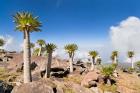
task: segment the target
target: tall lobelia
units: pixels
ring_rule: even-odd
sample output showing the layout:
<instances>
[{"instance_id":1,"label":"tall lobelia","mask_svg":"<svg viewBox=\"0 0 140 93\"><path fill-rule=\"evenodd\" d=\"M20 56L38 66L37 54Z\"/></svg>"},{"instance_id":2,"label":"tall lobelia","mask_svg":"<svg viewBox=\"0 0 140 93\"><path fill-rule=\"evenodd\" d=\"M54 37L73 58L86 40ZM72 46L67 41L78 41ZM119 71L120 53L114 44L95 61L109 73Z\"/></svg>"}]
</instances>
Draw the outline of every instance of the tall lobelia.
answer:
<instances>
[{"instance_id":1,"label":"tall lobelia","mask_svg":"<svg viewBox=\"0 0 140 93\"><path fill-rule=\"evenodd\" d=\"M46 66L46 70L45 77L48 78L50 77L51 66L52 60L52 56L53 50L54 52L57 47L55 44L50 43L46 45L46 50L48 54L48 61Z\"/></svg>"},{"instance_id":2,"label":"tall lobelia","mask_svg":"<svg viewBox=\"0 0 140 93\"><path fill-rule=\"evenodd\" d=\"M113 64L117 64L118 51L113 51L111 56L112 62Z\"/></svg>"},{"instance_id":3,"label":"tall lobelia","mask_svg":"<svg viewBox=\"0 0 140 93\"><path fill-rule=\"evenodd\" d=\"M96 51L89 51L89 57L90 55L92 59L91 70L94 70L94 66L96 62L95 61L96 56L97 58L98 52Z\"/></svg>"},{"instance_id":4,"label":"tall lobelia","mask_svg":"<svg viewBox=\"0 0 140 93\"><path fill-rule=\"evenodd\" d=\"M24 69L24 83L28 83L32 81L31 72L30 65L31 61L31 57L30 44L30 33L32 32L36 32L41 31L39 27L41 27L41 23L38 21L38 17L34 17L31 13L27 12L18 12L12 17L14 18L14 22L16 25L16 30L23 32L24 36L24 40L23 53Z\"/></svg>"},{"instance_id":5,"label":"tall lobelia","mask_svg":"<svg viewBox=\"0 0 140 93\"><path fill-rule=\"evenodd\" d=\"M46 43L45 40L40 39L36 41L38 42L37 43L40 47L39 51L38 56L41 56L42 48L45 47Z\"/></svg>"},{"instance_id":6,"label":"tall lobelia","mask_svg":"<svg viewBox=\"0 0 140 93\"><path fill-rule=\"evenodd\" d=\"M131 61L131 68L135 69L134 68L134 64L133 59L134 55L134 51L128 51L128 53L127 54Z\"/></svg>"},{"instance_id":7,"label":"tall lobelia","mask_svg":"<svg viewBox=\"0 0 140 93\"><path fill-rule=\"evenodd\" d=\"M73 71L73 60L75 55L75 51L78 50L78 46L75 44L69 44L64 47L64 48L69 55L69 59L70 67L70 73L74 72Z\"/></svg>"},{"instance_id":8,"label":"tall lobelia","mask_svg":"<svg viewBox=\"0 0 140 93\"><path fill-rule=\"evenodd\" d=\"M35 48L33 52L34 57L35 56L38 56L38 54L40 50L40 48Z\"/></svg>"},{"instance_id":9,"label":"tall lobelia","mask_svg":"<svg viewBox=\"0 0 140 93\"><path fill-rule=\"evenodd\" d=\"M118 58L117 60L118 56L118 51L113 51L111 55L112 63L113 68L114 66L114 71L113 75L114 77L118 77L117 68L118 62Z\"/></svg>"}]
</instances>

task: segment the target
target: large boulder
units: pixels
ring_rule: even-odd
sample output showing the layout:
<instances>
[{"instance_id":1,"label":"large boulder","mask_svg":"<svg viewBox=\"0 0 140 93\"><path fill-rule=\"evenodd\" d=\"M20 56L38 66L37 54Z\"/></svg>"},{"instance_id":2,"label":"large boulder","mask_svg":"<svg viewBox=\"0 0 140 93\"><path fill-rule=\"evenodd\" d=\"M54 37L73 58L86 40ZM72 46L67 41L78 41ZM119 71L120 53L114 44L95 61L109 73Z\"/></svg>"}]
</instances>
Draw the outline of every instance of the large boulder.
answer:
<instances>
[{"instance_id":1,"label":"large boulder","mask_svg":"<svg viewBox=\"0 0 140 93\"><path fill-rule=\"evenodd\" d=\"M42 79L44 80L41 80L29 83L25 84L23 84L19 86L14 87L14 88L11 93L55 93L56 89L56 85L51 81L46 79Z\"/></svg>"},{"instance_id":2,"label":"large boulder","mask_svg":"<svg viewBox=\"0 0 140 93\"><path fill-rule=\"evenodd\" d=\"M56 83L59 88L59 89L63 91L63 93L94 93L91 89L80 86L80 84L76 84L76 83L69 81L65 81L67 82L58 82L60 83L56 82Z\"/></svg>"},{"instance_id":3,"label":"large boulder","mask_svg":"<svg viewBox=\"0 0 140 93\"><path fill-rule=\"evenodd\" d=\"M13 57L13 59L8 62L8 66L7 67L10 71L11 73L11 71L14 72L16 71L21 72L23 69L23 54L21 53L17 53L12 55ZM36 56L32 56L31 59L31 69L34 70L39 71L37 72L44 71L45 70L47 62L48 62L47 59L47 57ZM58 60L57 58L53 58L52 61L51 67L53 68L56 67L65 68L70 64L64 60Z\"/></svg>"},{"instance_id":4,"label":"large boulder","mask_svg":"<svg viewBox=\"0 0 140 93\"><path fill-rule=\"evenodd\" d=\"M60 81L56 80L56 78L53 79L53 78L49 79L43 79L38 81L30 82L32 83L23 84L19 86L14 87L14 88L11 93L94 93L92 90L84 87L80 86L80 84L75 84L74 82L66 81Z\"/></svg>"},{"instance_id":5,"label":"large boulder","mask_svg":"<svg viewBox=\"0 0 140 93\"><path fill-rule=\"evenodd\" d=\"M99 71L95 70L91 72L89 72L86 74L81 82L81 86L89 86L89 82L92 81L97 81L99 76Z\"/></svg>"},{"instance_id":6,"label":"large boulder","mask_svg":"<svg viewBox=\"0 0 140 93\"><path fill-rule=\"evenodd\" d=\"M73 84L72 89L73 89L73 93L95 93L93 91L87 88L85 88L77 84Z\"/></svg>"}]
</instances>

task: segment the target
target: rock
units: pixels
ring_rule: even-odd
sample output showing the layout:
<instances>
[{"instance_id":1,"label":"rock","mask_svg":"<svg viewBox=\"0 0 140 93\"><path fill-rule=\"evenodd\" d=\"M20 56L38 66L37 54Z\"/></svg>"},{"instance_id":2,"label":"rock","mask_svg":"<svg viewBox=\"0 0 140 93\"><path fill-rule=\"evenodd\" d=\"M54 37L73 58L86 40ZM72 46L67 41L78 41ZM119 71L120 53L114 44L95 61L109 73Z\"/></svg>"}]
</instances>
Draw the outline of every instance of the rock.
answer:
<instances>
[{"instance_id":1,"label":"rock","mask_svg":"<svg viewBox=\"0 0 140 93\"><path fill-rule=\"evenodd\" d=\"M118 76L117 69L116 71L115 69L113 75L116 79Z\"/></svg>"},{"instance_id":2,"label":"rock","mask_svg":"<svg viewBox=\"0 0 140 93\"><path fill-rule=\"evenodd\" d=\"M59 78L63 78L64 76L64 72L62 71L58 71L60 72L52 72L50 73L52 77L53 76Z\"/></svg>"},{"instance_id":3,"label":"rock","mask_svg":"<svg viewBox=\"0 0 140 93\"><path fill-rule=\"evenodd\" d=\"M92 90L90 90L81 86L77 84L73 84L72 90L73 88L73 93L93 93Z\"/></svg>"},{"instance_id":4,"label":"rock","mask_svg":"<svg viewBox=\"0 0 140 93\"><path fill-rule=\"evenodd\" d=\"M16 72L22 72L23 70L23 66L24 64L20 62L21 63L17 64L16 68Z\"/></svg>"},{"instance_id":5,"label":"rock","mask_svg":"<svg viewBox=\"0 0 140 93\"><path fill-rule=\"evenodd\" d=\"M65 87L64 89L63 87L64 93L93 93L93 91L87 88L83 87L78 84L77 84L70 82L66 82L68 83L64 83Z\"/></svg>"},{"instance_id":6,"label":"rock","mask_svg":"<svg viewBox=\"0 0 140 93\"><path fill-rule=\"evenodd\" d=\"M99 75L98 78L98 83L103 84L104 82L104 77L101 75Z\"/></svg>"},{"instance_id":7,"label":"rock","mask_svg":"<svg viewBox=\"0 0 140 93\"><path fill-rule=\"evenodd\" d=\"M19 86L23 83L20 82L11 82L17 86Z\"/></svg>"},{"instance_id":8,"label":"rock","mask_svg":"<svg viewBox=\"0 0 140 93\"><path fill-rule=\"evenodd\" d=\"M88 82L89 88L92 87L97 87L97 82L95 81L90 81Z\"/></svg>"},{"instance_id":9,"label":"rock","mask_svg":"<svg viewBox=\"0 0 140 93\"><path fill-rule=\"evenodd\" d=\"M83 87L78 84L76 84L73 82L68 82L70 81L65 82L61 81L57 81L55 78L55 80L50 78L51 79L44 79L37 81L36 81L29 83L23 84L19 86L14 87L14 88L11 93L93 93L93 91L87 88Z\"/></svg>"},{"instance_id":10,"label":"rock","mask_svg":"<svg viewBox=\"0 0 140 93\"><path fill-rule=\"evenodd\" d=\"M11 92L13 88L13 86L1 81L0 84L0 93L11 93Z\"/></svg>"},{"instance_id":11,"label":"rock","mask_svg":"<svg viewBox=\"0 0 140 93\"><path fill-rule=\"evenodd\" d=\"M58 93L64 93L62 88L58 87L56 88L57 92Z\"/></svg>"},{"instance_id":12,"label":"rock","mask_svg":"<svg viewBox=\"0 0 140 93\"><path fill-rule=\"evenodd\" d=\"M49 80L45 79L43 80L37 81L25 84L23 84L19 86L14 87L14 88L11 93L57 93L53 91L56 91L56 85L52 82Z\"/></svg>"},{"instance_id":13,"label":"rock","mask_svg":"<svg viewBox=\"0 0 140 93\"><path fill-rule=\"evenodd\" d=\"M98 79L99 75L97 70L93 70L95 71L89 72L86 74L81 82L81 86L89 86L88 82L90 81L94 81L92 80L96 81Z\"/></svg>"},{"instance_id":14,"label":"rock","mask_svg":"<svg viewBox=\"0 0 140 93\"><path fill-rule=\"evenodd\" d=\"M69 73L69 69L65 69L57 67L58 68L52 68L51 71L51 76L58 77L56 78L61 78L66 77Z\"/></svg>"},{"instance_id":15,"label":"rock","mask_svg":"<svg viewBox=\"0 0 140 93\"><path fill-rule=\"evenodd\" d=\"M31 70L34 70L38 65L34 62L33 61L30 65Z\"/></svg>"},{"instance_id":16,"label":"rock","mask_svg":"<svg viewBox=\"0 0 140 93\"><path fill-rule=\"evenodd\" d=\"M16 78L16 76L9 76L8 78L8 82L14 82Z\"/></svg>"},{"instance_id":17,"label":"rock","mask_svg":"<svg viewBox=\"0 0 140 93\"><path fill-rule=\"evenodd\" d=\"M64 68L56 67L52 68L51 69L52 72L65 71Z\"/></svg>"},{"instance_id":18,"label":"rock","mask_svg":"<svg viewBox=\"0 0 140 93\"><path fill-rule=\"evenodd\" d=\"M39 72L34 72L32 75L32 80L35 81L40 80L42 78Z\"/></svg>"},{"instance_id":19,"label":"rock","mask_svg":"<svg viewBox=\"0 0 140 93\"><path fill-rule=\"evenodd\" d=\"M138 74L139 79L140 78L140 74Z\"/></svg>"},{"instance_id":20,"label":"rock","mask_svg":"<svg viewBox=\"0 0 140 93\"><path fill-rule=\"evenodd\" d=\"M87 68L81 68L80 75L86 75L89 71Z\"/></svg>"},{"instance_id":21,"label":"rock","mask_svg":"<svg viewBox=\"0 0 140 93\"><path fill-rule=\"evenodd\" d=\"M98 87L93 87L89 88L93 91L95 92L93 93L100 93Z\"/></svg>"}]
</instances>

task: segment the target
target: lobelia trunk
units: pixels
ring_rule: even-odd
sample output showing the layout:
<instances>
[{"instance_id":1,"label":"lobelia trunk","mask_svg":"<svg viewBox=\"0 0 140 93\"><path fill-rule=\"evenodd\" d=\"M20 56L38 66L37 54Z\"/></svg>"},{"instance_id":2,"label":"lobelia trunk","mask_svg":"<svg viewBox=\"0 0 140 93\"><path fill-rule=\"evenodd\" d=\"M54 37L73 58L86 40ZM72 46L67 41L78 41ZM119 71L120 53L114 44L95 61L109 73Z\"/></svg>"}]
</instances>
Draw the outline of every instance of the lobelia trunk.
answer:
<instances>
[{"instance_id":1,"label":"lobelia trunk","mask_svg":"<svg viewBox=\"0 0 140 93\"><path fill-rule=\"evenodd\" d=\"M32 81L31 72L30 65L31 61L31 57L30 46L30 36L29 31L24 31L24 48L23 53L24 67L24 83L28 83Z\"/></svg>"},{"instance_id":2,"label":"lobelia trunk","mask_svg":"<svg viewBox=\"0 0 140 93\"><path fill-rule=\"evenodd\" d=\"M70 69L70 73L74 72L73 71L73 58L71 56L69 59Z\"/></svg>"},{"instance_id":3,"label":"lobelia trunk","mask_svg":"<svg viewBox=\"0 0 140 93\"><path fill-rule=\"evenodd\" d=\"M72 57L72 62L74 62L74 56L75 54L73 52Z\"/></svg>"},{"instance_id":4,"label":"lobelia trunk","mask_svg":"<svg viewBox=\"0 0 140 93\"><path fill-rule=\"evenodd\" d=\"M117 62L117 58L118 57L114 56L114 61L115 65Z\"/></svg>"},{"instance_id":5,"label":"lobelia trunk","mask_svg":"<svg viewBox=\"0 0 140 93\"><path fill-rule=\"evenodd\" d=\"M46 67L46 71L45 78L49 78L50 76L51 69L52 57L52 52L50 53L48 53L48 62Z\"/></svg>"},{"instance_id":6,"label":"lobelia trunk","mask_svg":"<svg viewBox=\"0 0 140 93\"><path fill-rule=\"evenodd\" d=\"M133 70L134 68L133 57L130 58L131 62L132 66L131 66Z\"/></svg>"},{"instance_id":7,"label":"lobelia trunk","mask_svg":"<svg viewBox=\"0 0 140 93\"><path fill-rule=\"evenodd\" d=\"M113 74L114 77L118 77L117 71L116 67ZM113 64L117 64L117 57L115 55L114 58Z\"/></svg>"},{"instance_id":8,"label":"lobelia trunk","mask_svg":"<svg viewBox=\"0 0 140 93\"><path fill-rule=\"evenodd\" d=\"M94 70L95 58L92 58L91 70Z\"/></svg>"},{"instance_id":9,"label":"lobelia trunk","mask_svg":"<svg viewBox=\"0 0 140 93\"><path fill-rule=\"evenodd\" d=\"M31 56L33 56L34 50L34 48L32 48L30 49L31 53Z\"/></svg>"},{"instance_id":10,"label":"lobelia trunk","mask_svg":"<svg viewBox=\"0 0 140 93\"><path fill-rule=\"evenodd\" d=\"M38 56L41 56L42 46L41 46L39 50Z\"/></svg>"},{"instance_id":11,"label":"lobelia trunk","mask_svg":"<svg viewBox=\"0 0 140 93\"><path fill-rule=\"evenodd\" d=\"M107 78L107 83L110 87L111 86L111 82L110 78Z\"/></svg>"}]
</instances>

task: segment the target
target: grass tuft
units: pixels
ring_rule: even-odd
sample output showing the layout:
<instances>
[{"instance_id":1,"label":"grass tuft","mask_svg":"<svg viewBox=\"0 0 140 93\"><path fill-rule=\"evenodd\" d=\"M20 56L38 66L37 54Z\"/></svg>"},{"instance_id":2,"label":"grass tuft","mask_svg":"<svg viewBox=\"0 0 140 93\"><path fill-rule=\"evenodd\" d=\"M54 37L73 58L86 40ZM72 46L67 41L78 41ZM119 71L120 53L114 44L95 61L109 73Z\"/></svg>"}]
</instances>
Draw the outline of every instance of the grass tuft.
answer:
<instances>
[{"instance_id":1,"label":"grass tuft","mask_svg":"<svg viewBox=\"0 0 140 93\"><path fill-rule=\"evenodd\" d=\"M107 84L103 84L99 86L100 89L105 92L105 91L113 93L116 93L117 89L117 86L115 85L108 86Z\"/></svg>"},{"instance_id":2,"label":"grass tuft","mask_svg":"<svg viewBox=\"0 0 140 93\"><path fill-rule=\"evenodd\" d=\"M66 81L71 81L78 84L81 84L82 78L82 76L70 76L72 77L68 77L64 78L64 81L68 82Z\"/></svg>"}]
</instances>

